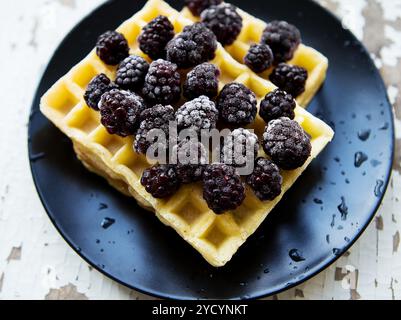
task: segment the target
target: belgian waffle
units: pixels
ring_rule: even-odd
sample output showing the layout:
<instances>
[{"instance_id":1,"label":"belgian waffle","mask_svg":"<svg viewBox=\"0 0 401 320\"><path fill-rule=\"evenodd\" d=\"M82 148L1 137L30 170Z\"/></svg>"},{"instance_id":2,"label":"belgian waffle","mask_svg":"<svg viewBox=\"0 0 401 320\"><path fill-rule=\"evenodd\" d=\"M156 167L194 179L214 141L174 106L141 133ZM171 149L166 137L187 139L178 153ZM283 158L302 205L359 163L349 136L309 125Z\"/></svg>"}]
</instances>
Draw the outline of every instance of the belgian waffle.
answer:
<instances>
[{"instance_id":1,"label":"belgian waffle","mask_svg":"<svg viewBox=\"0 0 401 320\"><path fill-rule=\"evenodd\" d=\"M310 102L325 80L328 67L328 60L324 55L312 48L305 45L301 44L296 51L292 60L288 61L289 64L301 66L308 71L308 78L305 87L305 92L296 98L297 101L301 106L306 107ZM249 14L238 8L237 10L243 20L243 26L241 32L233 44L225 47L225 50L235 59L240 63L243 63L243 60L249 49L251 44L255 43L259 43L267 23ZM188 8L184 7L181 13L183 16L193 21L199 21L201 18L193 16ZM258 75L267 80L272 70L272 68Z\"/></svg>"},{"instance_id":2,"label":"belgian waffle","mask_svg":"<svg viewBox=\"0 0 401 320\"><path fill-rule=\"evenodd\" d=\"M300 107L296 107L296 119L311 137L312 154L303 167L296 170L283 172L283 181L282 194L273 201L263 203L248 189L244 203L234 211L218 215L209 209L202 196L202 188L200 184L183 185L176 194L166 199L156 199L146 192L140 182L141 173L150 165L145 156L135 153L133 149L133 138L110 135L101 124L99 113L88 107L83 98L87 84L96 74L103 73L114 80L116 67L107 66L99 59L94 50L49 89L42 98L40 107L43 114L71 139L78 157L88 169L106 178L111 185L126 195L133 196L141 206L154 212L163 223L173 228L189 243L212 265L217 267L225 265L238 249L263 221L268 214L309 164L333 137L333 132L329 126ZM162 0L150 0L140 11L121 25L117 30L127 38L132 54L140 55L148 59L138 48L136 40L143 26L160 14L168 17L173 24L176 32L180 32L184 26L192 23ZM220 45L212 62L220 68L221 72L219 87L233 81L242 83L254 91L259 101L270 91L276 89L271 83L255 75L246 67L235 60ZM251 127L260 135L265 125L259 115Z\"/></svg>"}]
</instances>

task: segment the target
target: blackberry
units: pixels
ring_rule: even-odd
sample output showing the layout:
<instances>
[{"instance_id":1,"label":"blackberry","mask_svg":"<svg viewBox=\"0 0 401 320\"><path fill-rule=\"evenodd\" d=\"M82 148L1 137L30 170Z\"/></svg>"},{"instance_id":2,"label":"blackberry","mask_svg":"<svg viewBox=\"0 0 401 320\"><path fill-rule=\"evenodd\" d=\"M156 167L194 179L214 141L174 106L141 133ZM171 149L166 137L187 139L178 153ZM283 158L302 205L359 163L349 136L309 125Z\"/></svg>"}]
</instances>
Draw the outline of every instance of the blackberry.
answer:
<instances>
[{"instance_id":1,"label":"blackberry","mask_svg":"<svg viewBox=\"0 0 401 320\"><path fill-rule=\"evenodd\" d=\"M203 171L207 162L207 153L205 148L203 144L197 141L194 142L190 140L183 140L177 145L173 146L173 153L177 158L176 171L179 178L182 183L187 183L196 182L202 179Z\"/></svg>"},{"instance_id":2,"label":"blackberry","mask_svg":"<svg viewBox=\"0 0 401 320\"><path fill-rule=\"evenodd\" d=\"M145 77L149 68L149 65L147 61L141 57L133 55L124 59L120 64L117 70L115 83L124 89L136 90L142 86L144 82Z\"/></svg>"},{"instance_id":3,"label":"blackberry","mask_svg":"<svg viewBox=\"0 0 401 320\"><path fill-rule=\"evenodd\" d=\"M246 182L252 189L257 197L262 201L273 200L279 195L281 194L281 188L283 180L278 167L272 162L265 158L261 157L256 159L253 173L246 178Z\"/></svg>"},{"instance_id":4,"label":"blackberry","mask_svg":"<svg viewBox=\"0 0 401 320\"><path fill-rule=\"evenodd\" d=\"M180 107L176 112L175 117L177 124L178 130L186 129L190 129L194 130L199 134L201 133L201 129L212 129L216 127L216 123L218 119L218 111L213 101L211 101L207 96L201 96L193 100L187 102Z\"/></svg>"},{"instance_id":5,"label":"blackberry","mask_svg":"<svg viewBox=\"0 0 401 320\"><path fill-rule=\"evenodd\" d=\"M186 80L183 86L183 92L184 96L188 99L193 99L203 95L213 98L217 96L218 90L218 79L220 72L218 68L214 65L210 63L202 63L189 72L187 76Z\"/></svg>"},{"instance_id":6,"label":"blackberry","mask_svg":"<svg viewBox=\"0 0 401 320\"><path fill-rule=\"evenodd\" d=\"M101 116L101 122L110 134L116 134L123 137L134 134L139 122L140 113L146 108L143 99L139 96L130 92L117 89L114 89L103 94L99 103L99 107Z\"/></svg>"},{"instance_id":7,"label":"blackberry","mask_svg":"<svg viewBox=\"0 0 401 320\"><path fill-rule=\"evenodd\" d=\"M300 125L295 121L285 117L284 117L270 121L265 130L263 136L263 148L266 153L272 160L275 163L281 168L287 170L295 169L302 166L311 154L311 147L310 138Z\"/></svg>"},{"instance_id":8,"label":"blackberry","mask_svg":"<svg viewBox=\"0 0 401 320\"><path fill-rule=\"evenodd\" d=\"M301 35L299 30L294 26L285 21L273 21L268 23L262 34L261 42L269 45L274 55L274 63L277 64L281 62L285 62L292 59L295 51L298 47L301 42Z\"/></svg>"},{"instance_id":9,"label":"blackberry","mask_svg":"<svg viewBox=\"0 0 401 320\"><path fill-rule=\"evenodd\" d=\"M88 106L95 110L99 110L98 105L102 95L107 92L113 89L116 89L117 87L105 74L101 73L93 78L89 83L84 94L84 99Z\"/></svg>"},{"instance_id":10,"label":"blackberry","mask_svg":"<svg viewBox=\"0 0 401 320\"><path fill-rule=\"evenodd\" d=\"M180 183L177 175L173 166L169 165L158 164L144 170L141 179L141 183L145 188L145 190L149 193L155 198L164 198L168 197L172 195L179 189Z\"/></svg>"},{"instance_id":11,"label":"blackberry","mask_svg":"<svg viewBox=\"0 0 401 320\"><path fill-rule=\"evenodd\" d=\"M247 165L250 161L254 162L259 150L259 144L258 137L253 133L246 129L240 128L234 130L225 138L223 147L221 152L222 162L228 165L236 167L243 167Z\"/></svg>"},{"instance_id":12,"label":"blackberry","mask_svg":"<svg viewBox=\"0 0 401 320\"><path fill-rule=\"evenodd\" d=\"M217 5L221 3L223 1L221 0L185 0L185 4L194 16L200 16L201 12L206 9L213 5Z\"/></svg>"},{"instance_id":13,"label":"blackberry","mask_svg":"<svg viewBox=\"0 0 401 320\"><path fill-rule=\"evenodd\" d=\"M296 106L296 103L291 94L285 93L287 92L277 89L269 93L268 93L260 103L259 114L263 120L267 123L272 120L277 119L281 117L286 117L290 119L294 119L295 115L294 110Z\"/></svg>"},{"instance_id":14,"label":"blackberry","mask_svg":"<svg viewBox=\"0 0 401 320\"><path fill-rule=\"evenodd\" d=\"M174 110L172 106L155 105L151 108L145 110L141 113L140 118L140 123L135 138L134 147L137 152L145 154L151 144L156 141L148 141L148 133L153 129L157 129L162 130L165 134L166 140L168 140L169 128L169 121L174 121Z\"/></svg>"},{"instance_id":15,"label":"blackberry","mask_svg":"<svg viewBox=\"0 0 401 320\"><path fill-rule=\"evenodd\" d=\"M249 124L254 121L257 111L256 103L257 103L255 94L249 89L242 84L238 83L229 83L224 86L217 100L217 104L222 120L229 124L238 125L245 125Z\"/></svg>"},{"instance_id":16,"label":"blackberry","mask_svg":"<svg viewBox=\"0 0 401 320\"><path fill-rule=\"evenodd\" d=\"M253 44L250 48L244 59L245 64L252 70L257 73L261 73L271 67L273 63L273 53L269 46L265 44L261 43L262 44Z\"/></svg>"},{"instance_id":17,"label":"blackberry","mask_svg":"<svg viewBox=\"0 0 401 320\"><path fill-rule=\"evenodd\" d=\"M241 31L242 27L242 17L238 14L237 9L234 5L227 3L220 3L222 4L211 6L204 10L201 14L201 20L216 36L217 40L224 46L232 44L237 38Z\"/></svg>"},{"instance_id":18,"label":"blackberry","mask_svg":"<svg viewBox=\"0 0 401 320\"><path fill-rule=\"evenodd\" d=\"M236 209L243 201L245 197L245 189L240 177L233 167L220 163L216 163L207 166L203 174L203 197L206 201L208 205L216 214L220 214L226 211Z\"/></svg>"},{"instance_id":19,"label":"blackberry","mask_svg":"<svg viewBox=\"0 0 401 320\"><path fill-rule=\"evenodd\" d=\"M145 53L153 60L160 58L165 58L166 52L165 48L167 44L174 36L174 27L167 17L162 15L159 15L143 27L142 31L138 38L139 48Z\"/></svg>"},{"instance_id":20,"label":"blackberry","mask_svg":"<svg viewBox=\"0 0 401 320\"><path fill-rule=\"evenodd\" d=\"M232 44L236 39L241 31L242 27L242 17L238 14L237 9L234 5L226 3L220 3L222 4L211 6L205 10L201 14L201 21L216 35L217 39L223 46Z\"/></svg>"},{"instance_id":21,"label":"blackberry","mask_svg":"<svg viewBox=\"0 0 401 320\"><path fill-rule=\"evenodd\" d=\"M179 34L167 44L167 60L177 64L179 68L189 68L212 59L215 57L215 51L217 47L217 43L215 35L202 23L195 23L184 28L182 33Z\"/></svg>"},{"instance_id":22,"label":"blackberry","mask_svg":"<svg viewBox=\"0 0 401 320\"><path fill-rule=\"evenodd\" d=\"M150 102L156 104L168 104L176 102L179 100L181 91L180 82L180 75L177 71L177 65L166 60L158 59L150 64L149 70L145 78L145 82L142 91L144 98Z\"/></svg>"},{"instance_id":23,"label":"blackberry","mask_svg":"<svg viewBox=\"0 0 401 320\"><path fill-rule=\"evenodd\" d=\"M109 65L116 65L129 55L129 48L128 43L123 34L114 31L107 31L98 37L96 48L96 52L100 59L105 63Z\"/></svg>"},{"instance_id":24,"label":"blackberry","mask_svg":"<svg viewBox=\"0 0 401 320\"><path fill-rule=\"evenodd\" d=\"M281 89L289 93L294 97L298 96L305 91L305 87L307 78L308 78L308 74L307 70L301 67L289 65L284 63L280 63L274 70L270 77L269 77L272 82Z\"/></svg>"}]
</instances>

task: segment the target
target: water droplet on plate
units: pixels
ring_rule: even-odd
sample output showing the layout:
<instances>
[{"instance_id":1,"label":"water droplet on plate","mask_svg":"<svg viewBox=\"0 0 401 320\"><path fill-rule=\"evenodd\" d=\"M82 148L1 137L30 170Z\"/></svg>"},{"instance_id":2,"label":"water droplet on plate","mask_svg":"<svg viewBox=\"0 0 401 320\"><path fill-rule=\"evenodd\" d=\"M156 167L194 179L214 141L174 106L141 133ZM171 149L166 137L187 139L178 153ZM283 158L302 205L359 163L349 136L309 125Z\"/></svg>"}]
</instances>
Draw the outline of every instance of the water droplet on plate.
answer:
<instances>
[{"instance_id":1,"label":"water droplet on plate","mask_svg":"<svg viewBox=\"0 0 401 320\"><path fill-rule=\"evenodd\" d=\"M321 199L315 198L313 199L314 203L319 204L323 204L323 201Z\"/></svg>"},{"instance_id":2,"label":"water droplet on plate","mask_svg":"<svg viewBox=\"0 0 401 320\"><path fill-rule=\"evenodd\" d=\"M305 260L305 259L302 254L298 249L292 249L289 251L289 255L291 259L295 262L300 262Z\"/></svg>"},{"instance_id":3,"label":"water droplet on plate","mask_svg":"<svg viewBox=\"0 0 401 320\"><path fill-rule=\"evenodd\" d=\"M332 216L332 220L330 226L333 228L335 225L335 219L336 215L334 213Z\"/></svg>"},{"instance_id":4,"label":"water droplet on plate","mask_svg":"<svg viewBox=\"0 0 401 320\"><path fill-rule=\"evenodd\" d=\"M374 191L375 196L379 197L383 195L383 191L384 181L382 180L377 180L376 183Z\"/></svg>"},{"instance_id":5,"label":"water droplet on plate","mask_svg":"<svg viewBox=\"0 0 401 320\"><path fill-rule=\"evenodd\" d=\"M341 197L341 202L337 207L338 209L341 214L341 219L346 221L348 213L348 208L345 202L345 198L343 197Z\"/></svg>"},{"instance_id":6,"label":"water droplet on plate","mask_svg":"<svg viewBox=\"0 0 401 320\"><path fill-rule=\"evenodd\" d=\"M369 129L365 130L360 130L358 133L358 137L361 141L365 141L369 139L371 132L371 130Z\"/></svg>"},{"instance_id":7,"label":"water droplet on plate","mask_svg":"<svg viewBox=\"0 0 401 320\"><path fill-rule=\"evenodd\" d=\"M100 203L98 209L98 211L100 211L108 208L108 205L104 203Z\"/></svg>"},{"instance_id":8,"label":"water droplet on plate","mask_svg":"<svg viewBox=\"0 0 401 320\"><path fill-rule=\"evenodd\" d=\"M376 167L380 165L381 163L381 161L374 159L373 158L370 162L373 167Z\"/></svg>"},{"instance_id":9,"label":"water droplet on plate","mask_svg":"<svg viewBox=\"0 0 401 320\"><path fill-rule=\"evenodd\" d=\"M44 158L46 154L44 152L40 152L35 154L30 155L29 159L31 160L29 161L35 162Z\"/></svg>"},{"instance_id":10,"label":"water droplet on plate","mask_svg":"<svg viewBox=\"0 0 401 320\"><path fill-rule=\"evenodd\" d=\"M386 122L378 129L381 130L387 130L389 128L389 124L390 123Z\"/></svg>"},{"instance_id":11,"label":"water droplet on plate","mask_svg":"<svg viewBox=\"0 0 401 320\"><path fill-rule=\"evenodd\" d=\"M115 219L107 217L105 217L101 223L101 226L105 229L109 228L111 225L115 223Z\"/></svg>"},{"instance_id":12,"label":"water droplet on plate","mask_svg":"<svg viewBox=\"0 0 401 320\"><path fill-rule=\"evenodd\" d=\"M360 152L356 152L354 158L354 164L356 168L360 167L367 159L368 161L368 157L365 153L358 151Z\"/></svg>"}]
</instances>

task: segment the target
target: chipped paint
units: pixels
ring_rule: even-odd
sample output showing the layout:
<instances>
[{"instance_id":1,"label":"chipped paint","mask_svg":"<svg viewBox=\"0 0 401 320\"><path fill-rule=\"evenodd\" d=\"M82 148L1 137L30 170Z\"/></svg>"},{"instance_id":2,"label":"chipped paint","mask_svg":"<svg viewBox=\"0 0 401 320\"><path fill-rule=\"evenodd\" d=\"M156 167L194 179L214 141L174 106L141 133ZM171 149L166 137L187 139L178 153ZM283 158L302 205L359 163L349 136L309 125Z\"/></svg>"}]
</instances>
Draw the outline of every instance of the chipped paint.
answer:
<instances>
[{"instance_id":1,"label":"chipped paint","mask_svg":"<svg viewBox=\"0 0 401 320\"><path fill-rule=\"evenodd\" d=\"M351 296L350 299L353 300L357 300L361 299L361 295L358 293L356 289L351 289L350 292Z\"/></svg>"},{"instance_id":2,"label":"chipped paint","mask_svg":"<svg viewBox=\"0 0 401 320\"><path fill-rule=\"evenodd\" d=\"M341 267L336 267L335 269L334 280L337 281L342 281L346 275L348 273L343 273L343 269L342 267L340 268Z\"/></svg>"},{"instance_id":3,"label":"chipped paint","mask_svg":"<svg viewBox=\"0 0 401 320\"><path fill-rule=\"evenodd\" d=\"M336 0L337 6L338 4L337 10L337 14L340 18L343 24L344 28L350 29L354 33L358 39L363 39L363 31L365 23L365 20L362 12L367 2L364 0L342 1Z\"/></svg>"},{"instance_id":4,"label":"chipped paint","mask_svg":"<svg viewBox=\"0 0 401 320\"><path fill-rule=\"evenodd\" d=\"M3 272L0 276L0 293L2 291L4 278L4 274Z\"/></svg>"},{"instance_id":5,"label":"chipped paint","mask_svg":"<svg viewBox=\"0 0 401 320\"><path fill-rule=\"evenodd\" d=\"M396 102L397 97L399 93L399 89L398 87L394 85L390 85L387 90L390 102L394 105Z\"/></svg>"},{"instance_id":6,"label":"chipped paint","mask_svg":"<svg viewBox=\"0 0 401 320\"><path fill-rule=\"evenodd\" d=\"M75 0L58 0L59 3L64 6L68 7L72 9L74 9L76 5Z\"/></svg>"},{"instance_id":7,"label":"chipped paint","mask_svg":"<svg viewBox=\"0 0 401 320\"><path fill-rule=\"evenodd\" d=\"M88 297L84 294L77 291L77 286L73 285L71 283L67 285L59 288L60 289L50 289L49 293L45 296L45 300L88 300Z\"/></svg>"},{"instance_id":8,"label":"chipped paint","mask_svg":"<svg viewBox=\"0 0 401 320\"><path fill-rule=\"evenodd\" d=\"M384 31L385 29L385 37L390 40L391 43L387 46L383 47L381 50L381 55L385 64L392 67L396 67L398 63L401 56L401 30L398 30L393 27L389 25L386 25Z\"/></svg>"},{"instance_id":9,"label":"chipped paint","mask_svg":"<svg viewBox=\"0 0 401 320\"><path fill-rule=\"evenodd\" d=\"M383 219L383 217L381 216L377 216L375 220L376 224L376 229L380 231L382 231L384 226Z\"/></svg>"},{"instance_id":10,"label":"chipped paint","mask_svg":"<svg viewBox=\"0 0 401 320\"><path fill-rule=\"evenodd\" d=\"M376 64L381 64L382 62L380 54L380 51L382 47L389 44L389 42L384 36L384 25L383 10L382 5L378 2L374 0L368 0L366 5L362 12L364 18L368 23L364 24L363 36L363 40L367 47L370 52L373 56L376 61Z\"/></svg>"},{"instance_id":11,"label":"chipped paint","mask_svg":"<svg viewBox=\"0 0 401 320\"><path fill-rule=\"evenodd\" d=\"M398 230L394 235L393 238L393 253L396 253L398 250L400 242L400 234Z\"/></svg>"},{"instance_id":12,"label":"chipped paint","mask_svg":"<svg viewBox=\"0 0 401 320\"><path fill-rule=\"evenodd\" d=\"M20 247L12 247L12 248L7 259L7 261L8 263L13 260L19 260L21 259L22 251L22 246L18 246Z\"/></svg>"},{"instance_id":13,"label":"chipped paint","mask_svg":"<svg viewBox=\"0 0 401 320\"><path fill-rule=\"evenodd\" d=\"M36 16L31 30L31 37L29 41L29 45L36 49L38 44L37 43L37 38L36 40L39 23L39 20Z\"/></svg>"},{"instance_id":14,"label":"chipped paint","mask_svg":"<svg viewBox=\"0 0 401 320\"><path fill-rule=\"evenodd\" d=\"M395 21L401 17L401 3L400 1L392 0L381 0L384 5L384 17L389 21Z\"/></svg>"},{"instance_id":15,"label":"chipped paint","mask_svg":"<svg viewBox=\"0 0 401 320\"><path fill-rule=\"evenodd\" d=\"M295 297L304 298L305 296L304 297L304 292L300 289L296 288L295 291Z\"/></svg>"}]
</instances>

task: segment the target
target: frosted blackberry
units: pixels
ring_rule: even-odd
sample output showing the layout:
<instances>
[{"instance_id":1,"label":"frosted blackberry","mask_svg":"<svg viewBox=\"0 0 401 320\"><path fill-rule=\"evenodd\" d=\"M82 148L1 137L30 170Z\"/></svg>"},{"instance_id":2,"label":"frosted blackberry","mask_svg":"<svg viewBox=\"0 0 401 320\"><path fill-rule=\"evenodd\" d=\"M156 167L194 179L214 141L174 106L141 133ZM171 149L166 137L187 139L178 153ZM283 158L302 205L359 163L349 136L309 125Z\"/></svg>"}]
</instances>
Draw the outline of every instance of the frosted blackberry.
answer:
<instances>
[{"instance_id":1,"label":"frosted blackberry","mask_svg":"<svg viewBox=\"0 0 401 320\"><path fill-rule=\"evenodd\" d=\"M218 98L217 102L217 106L219 110L220 114L222 120L229 124L236 125L240 126L249 124L253 122L255 118L257 111L257 103L255 94L249 89L242 84L238 83L229 83L224 86Z\"/></svg>"},{"instance_id":2,"label":"frosted blackberry","mask_svg":"<svg viewBox=\"0 0 401 320\"><path fill-rule=\"evenodd\" d=\"M182 183L188 183L200 181L202 178L203 171L207 162L207 153L205 148L201 142L188 140L183 140L177 145L173 147L173 155L177 156L177 163L175 167L177 174L179 178Z\"/></svg>"},{"instance_id":3,"label":"frosted blackberry","mask_svg":"<svg viewBox=\"0 0 401 320\"><path fill-rule=\"evenodd\" d=\"M224 140L224 144L221 152L222 162L228 165L236 167L244 167L251 162L253 163L258 153L259 148L259 144L258 137L253 133L246 129L239 128L232 131Z\"/></svg>"},{"instance_id":4,"label":"frosted blackberry","mask_svg":"<svg viewBox=\"0 0 401 320\"><path fill-rule=\"evenodd\" d=\"M149 70L145 78L145 82L142 91L144 98L151 103L156 104L168 104L176 102L179 100L181 91L180 82L180 75L177 71L177 65L166 60L158 59L150 64Z\"/></svg>"},{"instance_id":5,"label":"frosted blackberry","mask_svg":"<svg viewBox=\"0 0 401 320\"><path fill-rule=\"evenodd\" d=\"M174 36L174 27L167 17L162 15L159 15L147 24L143 28L139 37L138 36L139 47L142 51L148 55L151 59L155 60L159 58L165 58L166 54L165 48L167 44Z\"/></svg>"},{"instance_id":6,"label":"frosted blackberry","mask_svg":"<svg viewBox=\"0 0 401 320\"><path fill-rule=\"evenodd\" d=\"M141 179L141 183L145 188L146 191L156 198L165 198L170 196L174 194L178 189L180 185L180 182L173 166L169 165L164 165L158 164L144 170Z\"/></svg>"},{"instance_id":7,"label":"frosted blackberry","mask_svg":"<svg viewBox=\"0 0 401 320\"><path fill-rule=\"evenodd\" d=\"M201 131L201 129L212 129L216 127L216 123L218 119L218 111L213 101L211 101L207 96L201 96L193 100L187 102L179 108L176 112L175 117L177 124L178 130L186 129L190 129L194 130L199 134Z\"/></svg>"},{"instance_id":8,"label":"frosted blackberry","mask_svg":"<svg viewBox=\"0 0 401 320\"><path fill-rule=\"evenodd\" d=\"M134 134L134 133L138 126L140 113L146 108L143 99L139 96L130 92L117 89L114 89L103 94L99 103L99 107L101 116L101 122L110 134L116 134L123 137Z\"/></svg>"},{"instance_id":9,"label":"frosted blackberry","mask_svg":"<svg viewBox=\"0 0 401 320\"><path fill-rule=\"evenodd\" d=\"M305 91L305 87L308 76L307 70L301 67L297 66L289 65L284 63L280 63L274 70L270 76L270 80L277 86L281 89L289 93L294 97L298 96Z\"/></svg>"},{"instance_id":10,"label":"frosted blackberry","mask_svg":"<svg viewBox=\"0 0 401 320\"><path fill-rule=\"evenodd\" d=\"M253 44L250 48L244 59L245 64L252 70L257 73L261 73L271 67L273 63L273 53L269 46L265 44Z\"/></svg>"},{"instance_id":11,"label":"frosted blackberry","mask_svg":"<svg viewBox=\"0 0 401 320\"><path fill-rule=\"evenodd\" d=\"M295 115L294 110L296 106L296 103L291 94L285 93L287 92L277 89L269 93L268 93L260 103L259 114L263 120L267 123L272 120L277 119L282 117L286 117L290 119L294 119Z\"/></svg>"},{"instance_id":12,"label":"frosted blackberry","mask_svg":"<svg viewBox=\"0 0 401 320\"><path fill-rule=\"evenodd\" d=\"M283 180L278 167L271 161L265 158L260 157L255 161L255 165L253 173L246 178L246 182L252 189L257 197L262 201L273 200L281 194L281 188Z\"/></svg>"},{"instance_id":13,"label":"frosted blackberry","mask_svg":"<svg viewBox=\"0 0 401 320\"><path fill-rule=\"evenodd\" d=\"M194 16L200 16L201 12L206 9L213 5L217 5L221 3L223 1L221 0L185 0L185 4Z\"/></svg>"},{"instance_id":14,"label":"frosted blackberry","mask_svg":"<svg viewBox=\"0 0 401 320\"><path fill-rule=\"evenodd\" d=\"M89 83L84 94L84 99L88 106L95 110L99 110L98 105L102 95L107 92L113 89L116 89L117 87L105 74L101 73L93 78Z\"/></svg>"},{"instance_id":15,"label":"frosted blackberry","mask_svg":"<svg viewBox=\"0 0 401 320\"><path fill-rule=\"evenodd\" d=\"M151 108L145 110L141 113L140 118L140 123L135 138L134 147L137 152L145 154L148 149L150 145L157 141L148 141L148 133L153 129L158 129L163 131L165 135L167 142L169 137L169 121L174 121L174 109L170 105L166 106L160 105L156 105Z\"/></svg>"},{"instance_id":16,"label":"frosted blackberry","mask_svg":"<svg viewBox=\"0 0 401 320\"><path fill-rule=\"evenodd\" d=\"M129 49L127 41L122 34L115 31L107 31L98 37L96 48L96 52L100 59L105 63L109 65L116 65L129 55Z\"/></svg>"},{"instance_id":17,"label":"frosted blackberry","mask_svg":"<svg viewBox=\"0 0 401 320\"><path fill-rule=\"evenodd\" d=\"M281 168L287 170L295 169L302 166L311 154L311 145L310 138L300 125L295 121L285 117L270 121L265 130L263 136L263 148L266 153L272 160L276 164Z\"/></svg>"},{"instance_id":18,"label":"frosted blackberry","mask_svg":"<svg viewBox=\"0 0 401 320\"><path fill-rule=\"evenodd\" d=\"M226 3L220 3L222 4L211 6L205 10L201 14L201 21L216 35L217 39L223 46L232 44L236 39L241 31L242 27L242 17L238 14L236 6Z\"/></svg>"},{"instance_id":19,"label":"frosted blackberry","mask_svg":"<svg viewBox=\"0 0 401 320\"><path fill-rule=\"evenodd\" d=\"M192 25L186 26L180 34L179 34L167 44L167 60L177 64L179 68L189 68L212 59L215 57L215 51L217 47L217 43L215 35L202 23L196 23Z\"/></svg>"},{"instance_id":20,"label":"frosted blackberry","mask_svg":"<svg viewBox=\"0 0 401 320\"><path fill-rule=\"evenodd\" d=\"M144 80L149 68L148 62L141 57L133 55L124 59L120 64L117 70L116 79L115 81L118 86L124 89L134 90L134 91L143 86Z\"/></svg>"},{"instance_id":21,"label":"frosted blackberry","mask_svg":"<svg viewBox=\"0 0 401 320\"><path fill-rule=\"evenodd\" d=\"M274 60L275 64L288 61L292 59L295 51L298 47L301 42L301 35L299 30L294 26L285 21L273 21L268 23L262 34L261 42L269 45L274 55Z\"/></svg>"},{"instance_id":22,"label":"frosted blackberry","mask_svg":"<svg viewBox=\"0 0 401 320\"><path fill-rule=\"evenodd\" d=\"M187 76L186 80L183 86L183 90L184 96L188 99L193 99L203 95L213 98L217 96L218 90L218 79L220 72L218 68L214 65L210 63L202 63L189 72Z\"/></svg>"},{"instance_id":23,"label":"frosted blackberry","mask_svg":"<svg viewBox=\"0 0 401 320\"><path fill-rule=\"evenodd\" d=\"M245 189L240 177L233 167L220 163L216 163L207 166L203 174L203 197L206 201L210 209L212 209L216 214L220 214L226 211L233 210L240 206L245 197Z\"/></svg>"}]
</instances>

